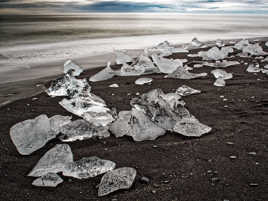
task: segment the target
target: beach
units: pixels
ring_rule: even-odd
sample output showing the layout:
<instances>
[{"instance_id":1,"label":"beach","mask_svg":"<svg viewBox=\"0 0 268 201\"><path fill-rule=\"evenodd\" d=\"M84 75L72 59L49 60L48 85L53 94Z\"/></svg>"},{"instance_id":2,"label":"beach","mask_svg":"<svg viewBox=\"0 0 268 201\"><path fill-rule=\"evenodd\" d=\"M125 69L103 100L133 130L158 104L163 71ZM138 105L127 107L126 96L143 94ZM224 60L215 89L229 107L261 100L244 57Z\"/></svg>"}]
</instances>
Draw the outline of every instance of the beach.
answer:
<instances>
[{"instance_id":1,"label":"beach","mask_svg":"<svg viewBox=\"0 0 268 201\"><path fill-rule=\"evenodd\" d=\"M268 138L266 133L268 116L268 84L267 75L260 73L247 73L244 63L253 63L258 59L252 56L246 58L235 56L230 59L242 63L228 68L225 70L234 74L233 79L227 80L226 87L216 87L212 85L215 80L210 72L212 68L208 67L196 68L192 72L199 73L208 72L208 77L189 80L185 80L165 78L163 74L146 75L154 79L151 85L135 86L134 81L141 76L123 77L115 77L109 80L91 83L93 93L104 99L109 108L116 108L117 112L131 109L130 100L140 94L145 93L152 89L161 88L165 93L174 92L180 86L184 84L203 92L198 95L192 95L184 98L187 109L203 123L213 128L210 133L199 138L188 138L169 132L165 136L153 141L135 142L129 137L118 138L112 137L100 140L93 139L69 143L77 160L85 156L95 156L115 161L118 167L135 167L138 173L135 183L130 190L116 192L106 197L97 198L96 194L99 177L83 180L64 177L64 183L54 189L38 188L31 185L32 179L26 176L43 154L55 145L61 143L58 139L51 140L46 146L29 156L20 156L10 139L9 132L10 127L18 122L35 117L44 113L50 117L57 114L66 115L71 115L58 104L61 98L51 98L42 90L50 85L50 81L62 75L54 75L50 77L38 78L32 80L1 84L1 94L11 93L1 97L3 101L13 100L0 107L0 156L1 174L0 187L1 191L0 200L44 200L48 201L57 200L132 200L146 201L151 200L163 201L174 200L182 201L191 200L225 200L262 201L267 200L267 146ZM187 53L176 53L168 58L187 58L191 68L195 58L187 57ZM85 70L80 78L87 78L99 71L102 67ZM268 52L268 47L264 45L268 38L257 39L264 51ZM143 176L148 177L150 181L146 184L140 180ZM113 83L119 84L120 88L108 88ZM191 55L197 53L200 49L190 50ZM26 95L23 97L16 96L16 93ZM73 114L74 119L79 118ZM17 101L14 97L19 97Z\"/></svg>"}]
</instances>

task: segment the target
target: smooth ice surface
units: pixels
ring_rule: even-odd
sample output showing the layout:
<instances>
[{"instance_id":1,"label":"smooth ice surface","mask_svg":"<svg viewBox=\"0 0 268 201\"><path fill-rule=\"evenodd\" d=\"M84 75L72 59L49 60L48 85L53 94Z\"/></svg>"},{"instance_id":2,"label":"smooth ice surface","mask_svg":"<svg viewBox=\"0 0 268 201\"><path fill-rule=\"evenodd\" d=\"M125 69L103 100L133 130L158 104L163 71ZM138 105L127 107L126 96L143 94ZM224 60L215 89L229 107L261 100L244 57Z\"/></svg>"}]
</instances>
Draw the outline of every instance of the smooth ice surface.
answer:
<instances>
[{"instance_id":1,"label":"smooth ice surface","mask_svg":"<svg viewBox=\"0 0 268 201\"><path fill-rule=\"evenodd\" d=\"M12 141L16 147L19 153L23 155L28 155L44 146L48 141L56 137L56 133L51 131L50 121L47 115L43 114L33 119L26 120L18 123L11 127L10 132L10 136Z\"/></svg>"},{"instance_id":2,"label":"smooth ice surface","mask_svg":"<svg viewBox=\"0 0 268 201\"><path fill-rule=\"evenodd\" d=\"M167 74L172 73L179 67L182 67L183 65L183 64L182 60L178 59L174 60L173 59L169 59L161 57L154 55L153 54L152 58L157 67L159 68L160 72Z\"/></svg>"},{"instance_id":3,"label":"smooth ice surface","mask_svg":"<svg viewBox=\"0 0 268 201\"><path fill-rule=\"evenodd\" d=\"M210 127L205 125L201 123L193 116L189 117L191 118L184 118L176 123L175 128L174 126L174 131L185 136L192 137L199 137L205 134L210 132L211 130L211 128Z\"/></svg>"},{"instance_id":4,"label":"smooth ice surface","mask_svg":"<svg viewBox=\"0 0 268 201\"><path fill-rule=\"evenodd\" d=\"M261 70L259 64L249 64L248 68L246 70L247 72L254 73L261 72Z\"/></svg>"},{"instance_id":5,"label":"smooth ice surface","mask_svg":"<svg viewBox=\"0 0 268 201\"><path fill-rule=\"evenodd\" d=\"M43 176L47 174L48 173L56 173L61 172L65 169L64 168L67 163L73 162L73 155L70 146L67 144L60 144L56 145L44 154L33 169L28 175L28 176L37 177Z\"/></svg>"},{"instance_id":6,"label":"smooth ice surface","mask_svg":"<svg viewBox=\"0 0 268 201\"><path fill-rule=\"evenodd\" d=\"M50 86L46 91L48 95L52 97L61 96L67 96L72 97L70 96L75 96L83 92L85 92L89 93L91 89L91 87L88 83L86 79L78 79L68 74L66 74L66 75L57 79L52 81Z\"/></svg>"},{"instance_id":7,"label":"smooth ice surface","mask_svg":"<svg viewBox=\"0 0 268 201\"><path fill-rule=\"evenodd\" d=\"M190 115L189 111L184 107L185 103L185 102L181 100L181 96L175 93L170 93L166 94L160 89L155 89L143 94L138 98L134 98L130 101L132 106L144 111L146 115L150 118L150 120L160 127L166 130L173 131L173 128L177 121L185 117Z\"/></svg>"},{"instance_id":8,"label":"smooth ice surface","mask_svg":"<svg viewBox=\"0 0 268 201\"><path fill-rule=\"evenodd\" d=\"M98 197L107 195L115 191L122 189L129 189L132 185L135 179L137 173L135 169L133 168L127 167L123 167L108 172L103 176L99 185L98 193Z\"/></svg>"},{"instance_id":9,"label":"smooth ice surface","mask_svg":"<svg viewBox=\"0 0 268 201\"><path fill-rule=\"evenodd\" d=\"M120 76L137 76L141 75L145 72L145 68L142 66L135 65L133 66L134 65L123 64L123 65L120 70L119 75Z\"/></svg>"},{"instance_id":10,"label":"smooth ice surface","mask_svg":"<svg viewBox=\"0 0 268 201\"><path fill-rule=\"evenodd\" d=\"M71 99L66 99L66 98L58 103L68 111L78 116L82 117L89 122L97 126L100 125L105 126L112 122L114 119L112 115L111 114L110 110L106 105L103 99L91 93L90 94L83 96L78 96L74 97Z\"/></svg>"},{"instance_id":11,"label":"smooth ice surface","mask_svg":"<svg viewBox=\"0 0 268 201\"><path fill-rule=\"evenodd\" d=\"M224 68L237 65L239 65L241 64L237 61L230 61L225 60L221 61L217 61L213 63L206 62L202 65L205 65L211 67L220 68Z\"/></svg>"},{"instance_id":12,"label":"smooth ice surface","mask_svg":"<svg viewBox=\"0 0 268 201\"><path fill-rule=\"evenodd\" d=\"M32 183L33 186L44 187L55 187L61 183L63 182L63 180L60 176L55 173L49 173L47 174L42 176L34 180Z\"/></svg>"},{"instance_id":13,"label":"smooth ice surface","mask_svg":"<svg viewBox=\"0 0 268 201\"><path fill-rule=\"evenodd\" d=\"M177 89L176 92L178 94L181 96L188 96L194 94L198 94L202 92L199 90L194 89L186 85L183 85Z\"/></svg>"},{"instance_id":14,"label":"smooth ice surface","mask_svg":"<svg viewBox=\"0 0 268 201\"><path fill-rule=\"evenodd\" d=\"M115 72L111 69L110 64L110 62L108 62L107 65L108 66L96 74L92 76L91 76L89 80L92 82L102 81L110 79L114 77L115 76Z\"/></svg>"},{"instance_id":15,"label":"smooth ice surface","mask_svg":"<svg viewBox=\"0 0 268 201\"><path fill-rule=\"evenodd\" d=\"M212 70L211 72L214 76L216 79L221 78L225 80L230 79L234 78L233 77L232 73L228 73L224 70L220 69L214 69L216 70Z\"/></svg>"},{"instance_id":16,"label":"smooth ice surface","mask_svg":"<svg viewBox=\"0 0 268 201\"><path fill-rule=\"evenodd\" d=\"M215 86L220 87L224 87L226 85L226 81L222 78L217 78L213 84Z\"/></svg>"},{"instance_id":17,"label":"smooth ice surface","mask_svg":"<svg viewBox=\"0 0 268 201\"><path fill-rule=\"evenodd\" d=\"M78 119L65 125L61 128L61 131L62 135L60 136L60 140L64 142L68 142L72 141L88 139L95 137L101 138L105 138L110 136L110 134L107 127L97 126L94 125L82 119Z\"/></svg>"},{"instance_id":18,"label":"smooth ice surface","mask_svg":"<svg viewBox=\"0 0 268 201\"><path fill-rule=\"evenodd\" d=\"M204 77L208 76L207 75L207 73L192 73L185 69L185 67L179 67L172 73L167 75L168 78L184 79L194 79Z\"/></svg>"},{"instance_id":19,"label":"smooth ice surface","mask_svg":"<svg viewBox=\"0 0 268 201\"><path fill-rule=\"evenodd\" d=\"M119 118L114 122L112 124L110 128L111 132L117 137L121 137L125 135L130 136L132 137L134 141L155 140L156 138L165 134L165 130L161 128L155 124L146 116L144 112L135 108L132 108L132 111L121 111L119 114Z\"/></svg>"},{"instance_id":20,"label":"smooth ice surface","mask_svg":"<svg viewBox=\"0 0 268 201\"><path fill-rule=\"evenodd\" d=\"M54 134L58 134L60 131L61 127L71 122L72 116L65 116L59 115L55 115L49 118L50 122L50 126L52 131L56 133Z\"/></svg>"},{"instance_id":21,"label":"smooth ice surface","mask_svg":"<svg viewBox=\"0 0 268 201\"><path fill-rule=\"evenodd\" d=\"M115 163L109 160L105 160L97 157L95 156L91 156L93 157L84 157L77 161L70 163L67 164L64 169L63 174L65 176L73 177L79 179L85 179L98 176L99 175L105 173L114 169L116 165Z\"/></svg>"},{"instance_id":22,"label":"smooth ice surface","mask_svg":"<svg viewBox=\"0 0 268 201\"><path fill-rule=\"evenodd\" d=\"M71 60L67 60L64 64L64 73L67 74L67 73L73 76L79 76L83 71L83 69L72 61Z\"/></svg>"},{"instance_id":23,"label":"smooth ice surface","mask_svg":"<svg viewBox=\"0 0 268 201\"><path fill-rule=\"evenodd\" d=\"M133 59L128 55L124 52L122 51L115 51L116 57L116 64L124 64L130 62L132 62Z\"/></svg>"},{"instance_id":24,"label":"smooth ice surface","mask_svg":"<svg viewBox=\"0 0 268 201\"><path fill-rule=\"evenodd\" d=\"M139 79L135 80L135 84L138 85L142 85L147 84L152 82L154 80L151 78L137 78Z\"/></svg>"}]
</instances>

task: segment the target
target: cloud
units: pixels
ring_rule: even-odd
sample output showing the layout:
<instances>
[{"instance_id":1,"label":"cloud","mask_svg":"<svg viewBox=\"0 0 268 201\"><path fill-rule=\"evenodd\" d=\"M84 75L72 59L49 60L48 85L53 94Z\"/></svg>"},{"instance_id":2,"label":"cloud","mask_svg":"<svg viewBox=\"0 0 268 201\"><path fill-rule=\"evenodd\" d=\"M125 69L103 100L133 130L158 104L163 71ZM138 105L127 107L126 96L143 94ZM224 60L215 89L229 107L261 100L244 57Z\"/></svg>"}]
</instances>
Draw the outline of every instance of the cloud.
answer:
<instances>
[{"instance_id":1,"label":"cloud","mask_svg":"<svg viewBox=\"0 0 268 201\"><path fill-rule=\"evenodd\" d=\"M164 0L166 1L160 0L98 0L0 0L0 10L15 10L19 11L25 10L27 13L27 10L44 11L44 10L48 11L79 12L172 12L195 13L253 13L268 14L268 0Z\"/></svg>"}]
</instances>

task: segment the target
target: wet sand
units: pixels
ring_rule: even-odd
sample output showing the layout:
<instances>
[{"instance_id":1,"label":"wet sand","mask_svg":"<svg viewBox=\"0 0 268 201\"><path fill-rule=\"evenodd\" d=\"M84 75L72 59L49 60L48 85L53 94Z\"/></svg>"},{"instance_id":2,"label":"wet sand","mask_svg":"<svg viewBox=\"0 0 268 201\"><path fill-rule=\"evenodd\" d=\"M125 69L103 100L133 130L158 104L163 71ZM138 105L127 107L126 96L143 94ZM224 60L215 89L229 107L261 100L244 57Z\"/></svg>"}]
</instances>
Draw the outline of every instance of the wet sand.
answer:
<instances>
[{"instance_id":1,"label":"wet sand","mask_svg":"<svg viewBox=\"0 0 268 201\"><path fill-rule=\"evenodd\" d=\"M184 98L187 108L194 115L203 123L213 127L212 132L200 138L187 138L172 133L168 133L154 141L134 142L131 138L125 137L117 139L113 136L104 140L88 140L70 143L75 160L85 156L96 156L117 162L117 167L129 166L137 169L138 175L135 183L130 190L116 192L103 198L98 198L96 186L99 182L101 177L84 180L63 177L64 183L53 189L32 187L31 183L34 179L26 176L43 154L60 141L52 140L46 146L29 156L20 156L9 137L9 130L11 126L20 121L35 117L40 114L44 113L50 116L57 114L66 115L71 115L58 104L61 98L52 98L43 93L33 96L39 98L33 102L32 97L19 100L0 108L0 160L1 172L0 187L1 191L0 200L20 201L33 200L62 200L66 201L75 200L109 200L116 199L122 201L136 200L143 201L153 200L160 201L169 201L173 200L184 201L204 200L208 201L221 200L265 201L268 197L267 183L268 179L267 171L268 143L267 129L268 113L268 76L260 73L246 73L246 66L241 65L227 68L226 72L233 72L234 78L227 81L227 85L222 88L213 86L214 79L210 72L213 68L204 67L199 69L195 69L194 72L207 72L210 76L200 79L189 80L163 79L164 75L147 75L155 80L151 85L138 86L133 83L138 77L118 77L102 82L92 83L92 92L104 99L109 107L116 107L118 111L130 109L129 101L137 92L144 93L151 89L160 88L165 92L174 92L180 85L185 84L202 91L200 95L194 95ZM92 69L83 73L82 77L88 77L100 69ZM237 57L233 60L252 62L255 58L241 58ZM150 181L147 185L139 180L143 176L149 177ZM172 58L185 58L186 54L175 54ZM109 88L108 86L114 83L120 84L120 88ZM228 100L224 101L220 96L224 96ZM263 50L268 51L262 42ZM250 155L249 152L256 152L256 155ZM188 58L190 63L195 58ZM233 154L237 159L230 159ZM42 83L48 81L44 79Z\"/></svg>"}]
</instances>

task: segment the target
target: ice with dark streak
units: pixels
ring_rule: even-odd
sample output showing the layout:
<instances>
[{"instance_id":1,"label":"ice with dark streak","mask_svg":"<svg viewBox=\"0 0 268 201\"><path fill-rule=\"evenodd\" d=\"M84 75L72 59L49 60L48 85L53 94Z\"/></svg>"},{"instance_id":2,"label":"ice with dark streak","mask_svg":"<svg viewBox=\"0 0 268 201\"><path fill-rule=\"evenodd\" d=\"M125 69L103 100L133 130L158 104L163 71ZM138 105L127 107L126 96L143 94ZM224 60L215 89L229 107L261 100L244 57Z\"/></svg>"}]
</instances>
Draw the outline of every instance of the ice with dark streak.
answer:
<instances>
[{"instance_id":1,"label":"ice with dark streak","mask_svg":"<svg viewBox=\"0 0 268 201\"><path fill-rule=\"evenodd\" d=\"M33 186L42 187L55 187L59 185L59 184L63 182L63 180L60 176L55 173L49 173L47 174L42 176L34 180L32 183Z\"/></svg>"},{"instance_id":2,"label":"ice with dark streak","mask_svg":"<svg viewBox=\"0 0 268 201\"><path fill-rule=\"evenodd\" d=\"M106 138L110 136L110 134L108 131L108 127L98 126L96 126L82 119L78 119L63 126L60 131L62 135L60 136L60 140L64 142L72 142L72 141L88 139L93 138Z\"/></svg>"},{"instance_id":3,"label":"ice with dark streak","mask_svg":"<svg viewBox=\"0 0 268 201\"><path fill-rule=\"evenodd\" d=\"M49 173L55 173L62 172L64 169L66 164L73 162L73 154L69 145L67 144L57 144L52 148L44 154L32 170L28 175L28 176L37 177L43 176Z\"/></svg>"},{"instance_id":4,"label":"ice with dark streak","mask_svg":"<svg viewBox=\"0 0 268 201\"><path fill-rule=\"evenodd\" d=\"M101 159L101 158L94 156L90 157L84 157L77 161L72 162L67 164L66 165L63 171L63 175L65 176L72 177L79 179L85 179L95 177L99 175L103 174L114 169L116 165L113 161Z\"/></svg>"},{"instance_id":5,"label":"ice with dark streak","mask_svg":"<svg viewBox=\"0 0 268 201\"><path fill-rule=\"evenodd\" d=\"M183 65L183 60L178 59L172 60L174 59L169 59L157 56L158 55L152 55L152 57L153 61L160 71L161 72L167 74L173 73L178 67L182 67Z\"/></svg>"},{"instance_id":6,"label":"ice with dark streak","mask_svg":"<svg viewBox=\"0 0 268 201\"><path fill-rule=\"evenodd\" d=\"M197 90L190 87L186 85L183 85L177 89L176 92L178 94L181 96L187 96L195 94L199 94L202 92L199 90Z\"/></svg>"},{"instance_id":7,"label":"ice with dark streak","mask_svg":"<svg viewBox=\"0 0 268 201\"><path fill-rule=\"evenodd\" d=\"M167 75L166 77L169 78L182 79L184 80L193 79L205 77L207 76L207 73L192 73L188 71L185 67L181 67L181 66L177 68L174 72Z\"/></svg>"},{"instance_id":8,"label":"ice with dark streak","mask_svg":"<svg viewBox=\"0 0 268 201\"><path fill-rule=\"evenodd\" d=\"M94 75L90 77L89 81L94 82L102 81L110 79L114 77L115 76L115 72L114 71L110 66L111 63L109 61L107 64L107 67L102 70Z\"/></svg>"},{"instance_id":9,"label":"ice with dark streak","mask_svg":"<svg viewBox=\"0 0 268 201\"><path fill-rule=\"evenodd\" d=\"M121 189L130 189L133 184L135 180L137 172L136 171L134 168L127 167L123 167L108 172L103 176L99 185L98 194L99 197L104 196Z\"/></svg>"}]
</instances>

